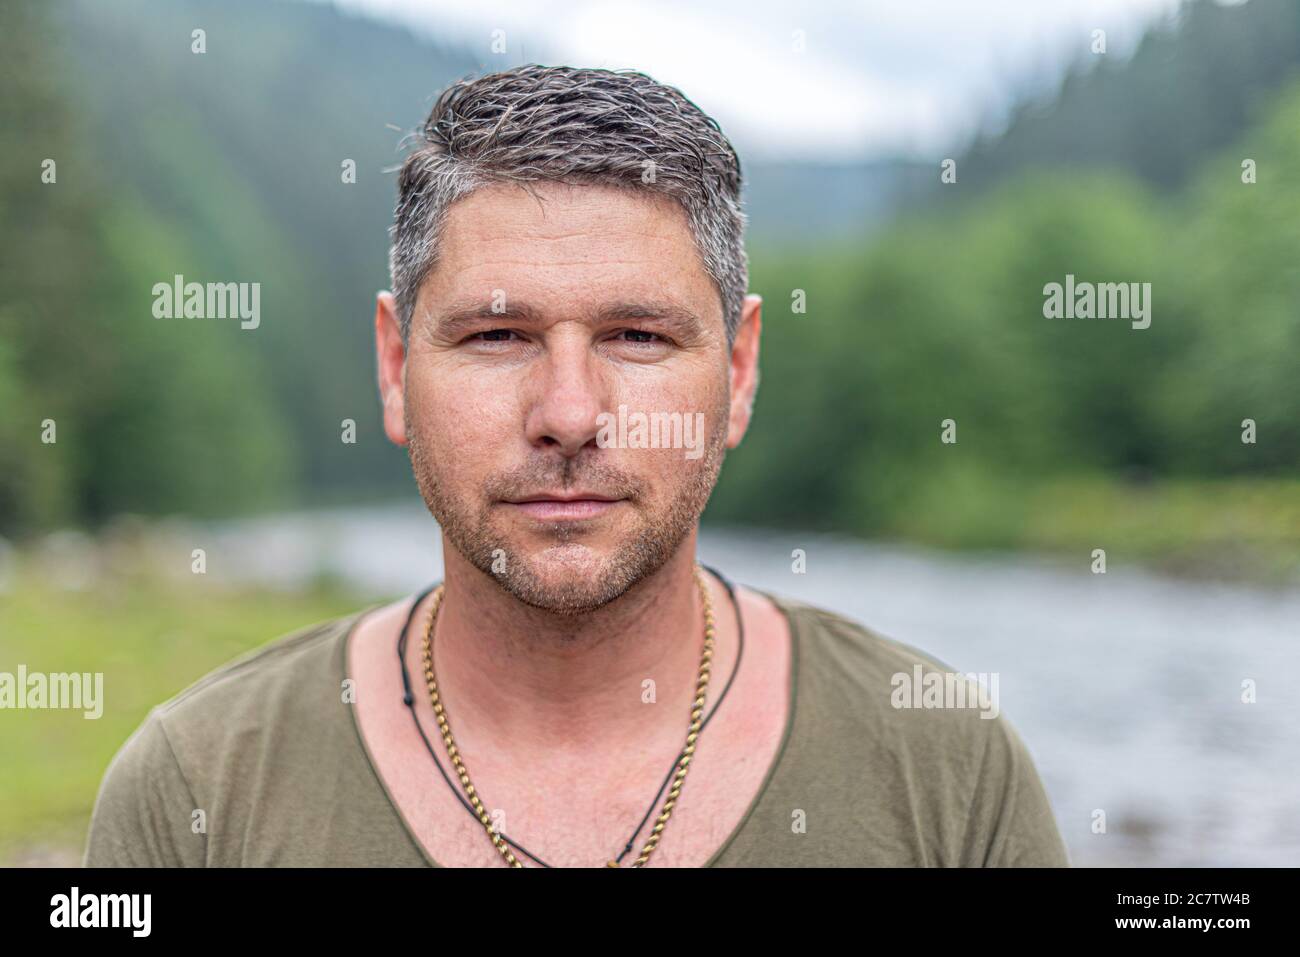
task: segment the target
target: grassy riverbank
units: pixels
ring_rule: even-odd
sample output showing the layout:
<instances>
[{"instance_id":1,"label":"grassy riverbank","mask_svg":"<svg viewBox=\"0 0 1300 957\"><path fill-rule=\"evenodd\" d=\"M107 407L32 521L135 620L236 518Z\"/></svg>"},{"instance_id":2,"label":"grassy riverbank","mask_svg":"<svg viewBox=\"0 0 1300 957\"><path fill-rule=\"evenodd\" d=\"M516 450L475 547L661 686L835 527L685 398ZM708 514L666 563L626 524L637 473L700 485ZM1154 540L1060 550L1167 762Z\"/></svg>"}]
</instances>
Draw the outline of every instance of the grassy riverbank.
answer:
<instances>
[{"instance_id":1,"label":"grassy riverbank","mask_svg":"<svg viewBox=\"0 0 1300 957\"><path fill-rule=\"evenodd\" d=\"M1141 564L1155 571L1183 577L1277 585L1300 584L1300 480L1188 480L1122 484L1102 477L1033 482L949 472L929 482L920 482L889 521L891 538L950 549L1006 550L1052 555L1088 563L1093 549L1106 549L1107 561Z\"/></svg>"},{"instance_id":2,"label":"grassy riverbank","mask_svg":"<svg viewBox=\"0 0 1300 957\"><path fill-rule=\"evenodd\" d=\"M0 670L14 672L21 663L31 672L103 672L103 713L98 719L86 719L81 711L7 710L0 712L0 751L3 755L4 780L0 790L0 865L31 863L77 864L99 780L112 756L153 706L173 695L216 666L285 632L353 610L365 604L326 584L299 594L223 589L195 576L194 582L172 582L141 576L106 578L78 591L54 587L26 566L10 579L0 602Z\"/></svg>"}]
</instances>

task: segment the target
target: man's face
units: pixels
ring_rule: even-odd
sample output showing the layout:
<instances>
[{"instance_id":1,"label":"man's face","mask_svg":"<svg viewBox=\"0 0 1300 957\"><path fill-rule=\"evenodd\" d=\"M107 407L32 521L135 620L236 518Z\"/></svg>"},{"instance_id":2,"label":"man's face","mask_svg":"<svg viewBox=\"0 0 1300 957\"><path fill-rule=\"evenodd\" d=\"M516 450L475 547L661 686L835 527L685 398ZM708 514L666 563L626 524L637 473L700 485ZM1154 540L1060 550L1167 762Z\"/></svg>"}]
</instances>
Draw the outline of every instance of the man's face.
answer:
<instances>
[{"instance_id":1,"label":"man's face","mask_svg":"<svg viewBox=\"0 0 1300 957\"><path fill-rule=\"evenodd\" d=\"M534 185L535 196L512 184L484 187L451 207L437 262L420 291L400 375L394 324L380 301L380 368L387 430L393 441L408 443L415 477L426 503L453 547L524 603L550 610L577 613L601 606L660 568L694 528L717 478L726 447L740 442L753 393L727 344L719 296L694 247L683 209L671 199L617 188L544 183ZM684 430L659 437L661 446L680 436L678 448L617 447L652 444L649 430L634 435L638 412L647 419L676 412ZM757 352L757 300L747 310L742 360L752 366ZM745 393L733 410L732 386ZM629 427L620 436L620 406Z\"/></svg>"}]
</instances>

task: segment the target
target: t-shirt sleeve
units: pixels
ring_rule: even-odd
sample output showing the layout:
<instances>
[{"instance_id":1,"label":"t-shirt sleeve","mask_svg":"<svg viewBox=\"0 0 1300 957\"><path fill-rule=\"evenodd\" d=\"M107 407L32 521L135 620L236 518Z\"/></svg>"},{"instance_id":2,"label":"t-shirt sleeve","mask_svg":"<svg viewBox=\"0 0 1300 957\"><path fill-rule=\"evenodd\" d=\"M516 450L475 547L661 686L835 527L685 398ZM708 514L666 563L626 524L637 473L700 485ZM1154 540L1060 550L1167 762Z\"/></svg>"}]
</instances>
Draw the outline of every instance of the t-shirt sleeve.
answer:
<instances>
[{"instance_id":1,"label":"t-shirt sleeve","mask_svg":"<svg viewBox=\"0 0 1300 957\"><path fill-rule=\"evenodd\" d=\"M967 836L968 859L974 866L997 867L1070 867L1069 857L1044 788L1027 748L1009 721L999 714L995 719L979 719L988 724L987 745L972 800Z\"/></svg>"},{"instance_id":2,"label":"t-shirt sleeve","mask_svg":"<svg viewBox=\"0 0 1300 957\"><path fill-rule=\"evenodd\" d=\"M102 780L92 814L83 861L85 867L164 867L205 866L206 837L192 829L196 803L174 752L158 709L154 709L112 759Z\"/></svg>"}]
</instances>

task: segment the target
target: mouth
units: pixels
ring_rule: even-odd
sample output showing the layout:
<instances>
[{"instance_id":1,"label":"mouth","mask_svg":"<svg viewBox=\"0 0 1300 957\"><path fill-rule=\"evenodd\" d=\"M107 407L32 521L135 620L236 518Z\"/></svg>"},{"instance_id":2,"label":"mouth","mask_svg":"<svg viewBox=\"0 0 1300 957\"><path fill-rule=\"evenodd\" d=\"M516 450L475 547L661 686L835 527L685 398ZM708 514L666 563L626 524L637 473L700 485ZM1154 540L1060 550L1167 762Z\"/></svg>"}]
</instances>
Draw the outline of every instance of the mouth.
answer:
<instances>
[{"instance_id":1,"label":"mouth","mask_svg":"<svg viewBox=\"0 0 1300 957\"><path fill-rule=\"evenodd\" d=\"M574 492L570 493L540 493L527 495L501 503L534 519L550 522L563 521L574 521L594 518L611 511L627 499L590 492Z\"/></svg>"}]
</instances>

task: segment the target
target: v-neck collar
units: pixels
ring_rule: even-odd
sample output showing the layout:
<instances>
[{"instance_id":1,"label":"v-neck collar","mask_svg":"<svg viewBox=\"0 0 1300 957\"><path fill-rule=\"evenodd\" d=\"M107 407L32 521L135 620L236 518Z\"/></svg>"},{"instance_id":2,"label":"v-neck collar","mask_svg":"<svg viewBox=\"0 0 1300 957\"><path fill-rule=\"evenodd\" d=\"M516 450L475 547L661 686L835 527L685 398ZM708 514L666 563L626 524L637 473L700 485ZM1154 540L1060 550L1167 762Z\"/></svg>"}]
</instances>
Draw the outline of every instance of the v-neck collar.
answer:
<instances>
[{"instance_id":1,"label":"v-neck collar","mask_svg":"<svg viewBox=\"0 0 1300 957\"><path fill-rule=\"evenodd\" d=\"M749 589L768 600L785 616L790 636L790 664L788 684L788 707L785 725L777 751L755 795L737 825L702 867L713 867L741 833L767 793L785 755L795 726L798 692L798 678L804 623L801 616L781 599L760 589ZM349 710L351 714L351 724L367 767L400 821L407 836L429 866L437 868L445 867L434 859L416 833L383 777L362 731L355 704ZM353 637L364 617L384 606L376 604L357 612L347 624L340 642L339 674L342 681L349 680L349 655Z\"/></svg>"}]
</instances>

